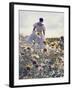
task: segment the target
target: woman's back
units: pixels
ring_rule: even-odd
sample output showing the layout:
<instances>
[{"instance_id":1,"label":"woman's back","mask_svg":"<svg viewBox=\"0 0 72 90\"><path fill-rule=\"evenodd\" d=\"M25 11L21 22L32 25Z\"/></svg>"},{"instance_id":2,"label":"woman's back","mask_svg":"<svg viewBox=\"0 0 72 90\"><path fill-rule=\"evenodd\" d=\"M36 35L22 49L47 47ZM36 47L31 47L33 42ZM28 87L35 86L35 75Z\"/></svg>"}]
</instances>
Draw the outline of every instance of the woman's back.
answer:
<instances>
[{"instance_id":1,"label":"woman's back","mask_svg":"<svg viewBox=\"0 0 72 90\"><path fill-rule=\"evenodd\" d=\"M35 31L38 32L42 33L43 31L44 30L45 30L44 24L42 24L38 22L39 23L35 23L34 26L36 28Z\"/></svg>"}]
</instances>

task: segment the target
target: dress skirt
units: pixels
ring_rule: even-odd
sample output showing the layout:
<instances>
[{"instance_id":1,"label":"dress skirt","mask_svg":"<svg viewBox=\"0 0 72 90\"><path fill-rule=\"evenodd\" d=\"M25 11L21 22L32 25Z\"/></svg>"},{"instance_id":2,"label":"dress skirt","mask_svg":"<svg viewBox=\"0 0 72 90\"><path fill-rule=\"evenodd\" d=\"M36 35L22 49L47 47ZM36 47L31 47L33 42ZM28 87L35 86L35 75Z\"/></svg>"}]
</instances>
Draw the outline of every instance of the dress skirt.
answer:
<instances>
[{"instance_id":1,"label":"dress skirt","mask_svg":"<svg viewBox=\"0 0 72 90\"><path fill-rule=\"evenodd\" d=\"M36 43L38 44L40 48L43 48L44 45L43 42L45 40L45 36L43 34L37 35L35 31L33 31L31 35L27 38L27 42L31 44Z\"/></svg>"}]
</instances>

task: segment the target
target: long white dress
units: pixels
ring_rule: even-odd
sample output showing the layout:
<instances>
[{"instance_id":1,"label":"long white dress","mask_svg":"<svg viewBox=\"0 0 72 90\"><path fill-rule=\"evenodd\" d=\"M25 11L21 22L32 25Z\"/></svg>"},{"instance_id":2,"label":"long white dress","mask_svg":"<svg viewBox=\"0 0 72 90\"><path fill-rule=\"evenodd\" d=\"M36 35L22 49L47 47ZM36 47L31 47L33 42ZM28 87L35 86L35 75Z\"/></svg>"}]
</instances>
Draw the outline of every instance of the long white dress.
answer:
<instances>
[{"instance_id":1,"label":"long white dress","mask_svg":"<svg viewBox=\"0 0 72 90\"><path fill-rule=\"evenodd\" d=\"M37 44L41 47L39 48L43 48L43 42L45 39L45 37L43 33L43 30L45 30L45 28L44 24L42 24L38 22L39 23L36 23L35 22L34 27L36 27L35 31L32 31L32 33L29 37L27 41L32 44L34 40L35 43L39 43Z\"/></svg>"}]
</instances>

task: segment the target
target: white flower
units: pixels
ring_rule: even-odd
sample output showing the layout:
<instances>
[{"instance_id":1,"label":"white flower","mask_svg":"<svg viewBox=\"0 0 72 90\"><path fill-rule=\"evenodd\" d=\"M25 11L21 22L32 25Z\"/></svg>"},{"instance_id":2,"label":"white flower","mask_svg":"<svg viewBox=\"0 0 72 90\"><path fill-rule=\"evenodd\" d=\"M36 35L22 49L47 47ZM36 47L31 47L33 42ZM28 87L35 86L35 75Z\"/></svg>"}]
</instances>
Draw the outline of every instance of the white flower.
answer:
<instances>
[{"instance_id":1,"label":"white flower","mask_svg":"<svg viewBox=\"0 0 72 90\"><path fill-rule=\"evenodd\" d=\"M43 63L40 64L42 67L46 65Z\"/></svg>"},{"instance_id":2,"label":"white flower","mask_svg":"<svg viewBox=\"0 0 72 90\"><path fill-rule=\"evenodd\" d=\"M30 55L33 57L39 58L39 55L35 54Z\"/></svg>"},{"instance_id":3,"label":"white flower","mask_svg":"<svg viewBox=\"0 0 72 90\"><path fill-rule=\"evenodd\" d=\"M50 62L52 60L50 59L45 59L45 63Z\"/></svg>"},{"instance_id":4,"label":"white flower","mask_svg":"<svg viewBox=\"0 0 72 90\"><path fill-rule=\"evenodd\" d=\"M38 69L38 71L42 71L43 69L43 67L39 66Z\"/></svg>"},{"instance_id":5,"label":"white flower","mask_svg":"<svg viewBox=\"0 0 72 90\"><path fill-rule=\"evenodd\" d=\"M58 57L63 61L64 61L64 57Z\"/></svg>"}]
</instances>

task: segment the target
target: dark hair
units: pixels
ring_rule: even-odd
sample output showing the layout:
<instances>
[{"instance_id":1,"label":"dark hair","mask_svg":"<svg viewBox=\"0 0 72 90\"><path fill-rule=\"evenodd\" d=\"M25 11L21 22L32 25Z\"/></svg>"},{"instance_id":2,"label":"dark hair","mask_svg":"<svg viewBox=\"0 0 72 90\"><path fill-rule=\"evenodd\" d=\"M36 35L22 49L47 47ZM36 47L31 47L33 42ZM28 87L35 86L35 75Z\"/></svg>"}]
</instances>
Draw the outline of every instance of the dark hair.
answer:
<instances>
[{"instance_id":1,"label":"dark hair","mask_svg":"<svg viewBox=\"0 0 72 90\"><path fill-rule=\"evenodd\" d=\"M39 21L42 22L43 22L43 18L39 18Z\"/></svg>"}]
</instances>

